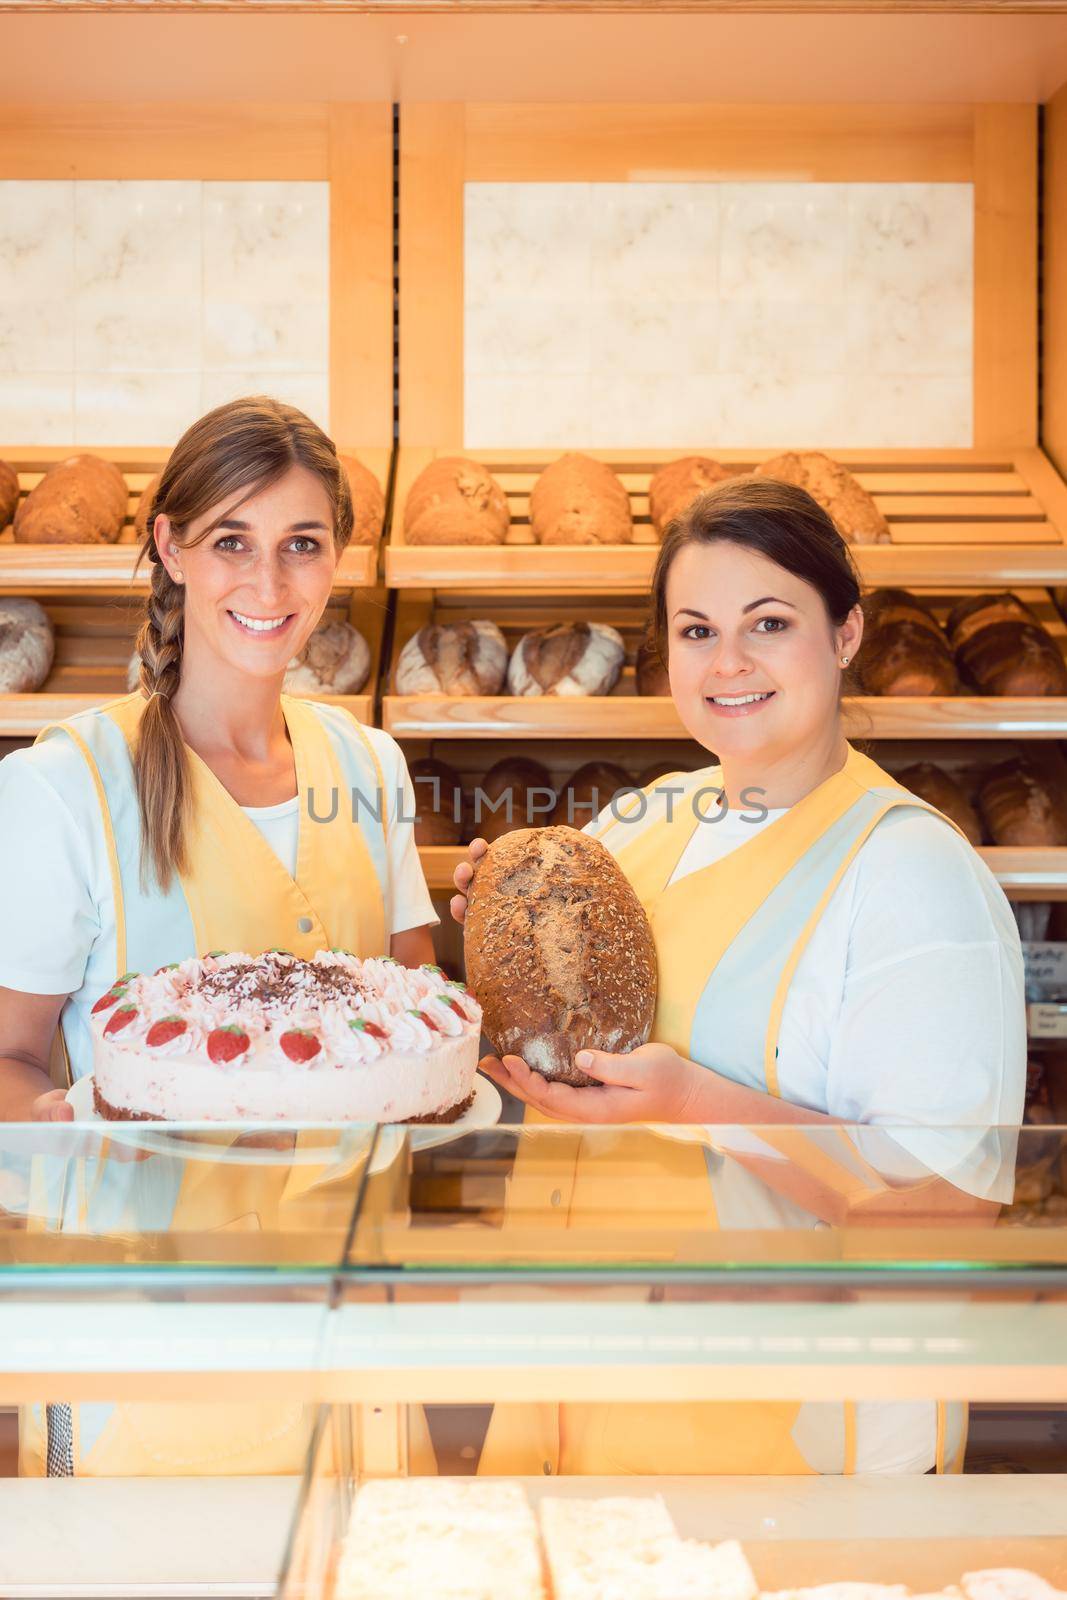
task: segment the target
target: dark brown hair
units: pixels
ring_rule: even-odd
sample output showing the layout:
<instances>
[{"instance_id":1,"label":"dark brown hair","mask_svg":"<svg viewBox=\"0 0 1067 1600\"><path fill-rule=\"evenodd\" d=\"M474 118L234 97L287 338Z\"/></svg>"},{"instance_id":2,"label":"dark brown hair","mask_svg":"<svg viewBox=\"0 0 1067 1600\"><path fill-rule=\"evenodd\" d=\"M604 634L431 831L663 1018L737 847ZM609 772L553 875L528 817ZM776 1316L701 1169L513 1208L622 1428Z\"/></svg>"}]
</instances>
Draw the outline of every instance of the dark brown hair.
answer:
<instances>
[{"instance_id":1,"label":"dark brown hair","mask_svg":"<svg viewBox=\"0 0 1067 1600\"><path fill-rule=\"evenodd\" d=\"M348 544L354 522L349 482L331 439L301 411L266 396L235 400L212 410L189 428L174 447L147 509L146 535L137 564L147 555L152 564L151 591L135 646L141 658L140 685L149 699L141 718L134 765L142 829L141 868L143 882L149 860L163 889L187 866L186 834L189 781L186 748L171 700L181 678L184 635L184 586L171 579L157 549L154 531L156 517L167 515L175 542L185 549L204 541L224 517L299 464L314 473L324 485L333 507L335 544L339 552ZM222 506L218 519L189 541L184 530L214 506Z\"/></svg>"},{"instance_id":2,"label":"dark brown hair","mask_svg":"<svg viewBox=\"0 0 1067 1600\"><path fill-rule=\"evenodd\" d=\"M668 642L666 589L670 568L678 553L688 545L728 542L763 555L819 591L832 626L840 627L860 600L860 582L849 548L827 512L806 490L768 477L752 475L725 480L702 494L667 528L652 577L650 631L663 663L667 664Z\"/></svg>"}]
</instances>

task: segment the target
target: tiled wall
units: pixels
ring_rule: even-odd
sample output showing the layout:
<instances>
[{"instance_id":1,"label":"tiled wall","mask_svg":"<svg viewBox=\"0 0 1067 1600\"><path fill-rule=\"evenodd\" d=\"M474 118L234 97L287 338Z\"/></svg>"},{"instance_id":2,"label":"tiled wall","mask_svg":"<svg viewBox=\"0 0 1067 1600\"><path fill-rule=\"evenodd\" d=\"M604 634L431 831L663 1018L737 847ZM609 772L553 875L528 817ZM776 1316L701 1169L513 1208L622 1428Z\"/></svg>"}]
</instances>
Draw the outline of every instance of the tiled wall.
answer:
<instances>
[{"instance_id":1,"label":"tiled wall","mask_svg":"<svg viewBox=\"0 0 1067 1600\"><path fill-rule=\"evenodd\" d=\"M740 446L965 446L972 442L973 193L968 184L636 183L467 185L465 200L465 441L466 445Z\"/></svg>"},{"instance_id":2,"label":"tiled wall","mask_svg":"<svg viewBox=\"0 0 1067 1600\"><path fill-rule=\"evenodd\" d=\"M268 392L297 405L328 426L328 184L308 182L0 181L0 444L168 445L203 411L240 393Z\"/></svg>"}]
</instances>

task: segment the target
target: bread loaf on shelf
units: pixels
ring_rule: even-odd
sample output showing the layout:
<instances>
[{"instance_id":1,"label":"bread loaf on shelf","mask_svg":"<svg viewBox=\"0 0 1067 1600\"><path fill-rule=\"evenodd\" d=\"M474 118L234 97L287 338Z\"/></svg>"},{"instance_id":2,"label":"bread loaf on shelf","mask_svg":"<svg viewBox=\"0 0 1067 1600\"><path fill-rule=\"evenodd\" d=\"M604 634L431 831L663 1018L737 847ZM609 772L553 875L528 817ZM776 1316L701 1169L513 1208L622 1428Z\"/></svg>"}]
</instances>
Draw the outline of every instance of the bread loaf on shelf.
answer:
<instances>
[{"instance_id":1,"label":"bread loaf on shelf","mask_svg":"<svg viewBox=\"0 0 1067 1600\"><path fill-rule=\"evenodd\" d=\"M513 831L495 842L476 869L468 897L464 934L467 981L482 1005L485 1032L497 1054L517 1054L543 1075L581 1086L596 1081L574 1066L574 1054L585 1046L623 1053L648 1041L655 1009L657 964L651 926L635 892L608 851L595 839L564 826Z\"/></svg>"},{"instance_id":2,"label":"bread loaf on shelf","mask_svg":"<svg viewBox=\"0 0 1067 1600\"><path fill-rule=\"evenodd\" d=\"M651 521L656 532L661 538L670 524L685 512L695 499L725 479L735 475L732 469L709 457L697 455L690 455L663 465L652 477L649 486L649 504Z\"/></svg>"},{"instance_id":3,"label":"bread loaf on shelf","mask_svg":"<svg viewBox=\"0 0 1067 1600\"><path fill-rule=\"evenodd\" d=\"M637 787L629 774L618 764L607 761L592 761L579 767L562 788L550 819L553 825L567 825L581 829L595 818L619 791Z\"/></svg>"},{"instance_id":4,"label":"bread loaf on shelf","mask_svg":"<svg viewBox=\"0 0 1067 1600\"><path fill-rule=\"evenodd\" d=\"M529 757L508 756L494 764L471 795L468 829L471 837L482 837L490 842L511 831L542 825L546 822L555 802L555 790L549 770L541 763Z\"/></svg>"},{"instance_id":5,"label":"bread loaf on shelf","mask_svg":"<svg viewBox=\"0 0 1067 1600\"><path fill-rule=\"evenodd\" d=\"M530 495L530 524L535 537L540 544L593 545L631 543L633 538L633 524L629 496L620 479L605 463L579 453L568 453L552 463L541 473Z\"/></svg>"},{"instance_id":6,"label":"bread loaf on shelf","mask_svg":"<svg viewBox=\"0 0 1067 1600\"><path fill-rule=\"evenodd\" d=\"M962 679L983 694L1022 696L1067 695L1067 664L1057 643L1022 600L1010 593L970 596L955 607L948 618L947 629Z\"/></svg>"},{"instance_id":7,"label":"bread loaf on shelf","mask_svg":"<svg viewBox=\"0 0 1067 1600\"><path fill-rule=\"evenodd\" d=\"M936 616L920 599L899 588L878 591L863 602L867 625L857 661L857 676L864 693L873 695L902 696L935 696L956 694L959 685L953 657Z\"/></svg>"},{"instance_id":8,"label":"bread loaf on shelf","mask_svg":"<svg viewBox=\"0 0 1067 1600\"><path fill-rule=\"evenodd\" d=\"M671 692L668 669L662 660L657 646L651 638L644 638L638 647L635 660L635 683L638 696L669 696Z\"/></svg>"},{"instance_id":9,"label":"bread loaf on shelf","mask_svg":"<svg viewBox=\"0 0 1067 1600\"><path fill-rule=\"evenodd\" d=\"M20 488L17 474L13 466L4 460L0 460L0 533L12 523L18 504Z\"/></svg>"},{"instance_id":10,"label":"bread loaf on shelf","mask_svg":"<svg viewBox=\"0 0 1067 1600\"><path fill-rule=\"evenodd\" d=\"M509 662L507 678L509 693L519 696L581 696L609 694L620 678L625 658L625 645L619 632L606 624L581 622L558 624L526 634L518 643Z\"/></svg>"},{"instance_id":11,"label":"bread loaf on shelf","mask_svg":"<svg viewBox=\"0 0 1067 1600\"><path fill-rule=\"evenodd\" d=\"M976 810L964 789L942 768L931 762L920 762L893 773L899 783L942 813L959 826L974 847L982 844L982 829Z\"/></svg>"},{"instance_id":12,"label":"bread loaf on shelf","mask_svg":"<svg viewBox=\"0 0 1067 1600\"><path fill-rule=\"evenodd\" d=\"M1051 848L1067 845L1067 798L1062 787L1024 760L1011 760L998 765L986 774L977 795L978 807L989 836L996 846Z\"/></svg>"},{"instance_id":13,"label":"bread loaf on shelf","mask_svg":"<svg viewBox=\"0 0 1067 1600\"><path fill-rule=\"evenodd\" d=\"M0 596L0 694L16 694L36 692L43 686L51 670L54 657L54 634L51 622L44 608L33 598Z\"/></svg>"},{"instance_id":14,"label":"bread loaf on shelf","mask_svg":"<svg viewBox=\"0 0 1067 1600\"><path fill-rule=\"evenodd\" d=\"M304 647L288 664L283 684L284 692L294 695L355 695L364 688L370 671L370 651L366 639L358 630L346 621L338 619L321 622L312 633Z\"/></svg>"},{"instance_id":15,"label":"bread loaf on shelf","mask_svg":"<svg viewBox=\"0 0 1067 1600\"><path fill-rule=\"evenodd\" d=\"M762 463L756 469L758 474L804 488L832 518L843 538L850 542L861 544L889 541L889 525L872 497L843 465L818 451L786 452Z\"/></svg>"},{"instance_id":16,"label":"bread loaf on shelf","mask_svg":"<svg viewBox=\"0 0 1067 1600\"><path fill-rule=\"evenodd\" d=\"M14 519L14 538L20 543L113 543L122 531L128 504L128 491L123 475L113 463L89 454L78 454L52 467L19 506Z\"/></svg>"},{"instance_id":17,"label":"bread loaf on shelf","mask_svg":"<svg viewBox=\"0 0 1067 1600\"><path fill-rule=\"evenodd\" d=\"M353 528L350 543L354 545L374 545L381 535L384 518L385 502L382 488L375 474L354 456L340 453L339 458L347 476L353 507Z\"/></svg>"},{"instance_id":18,"label":"bread loaf on shelf","mask_svg":"<svg viewBox=\"0 0 1067 1600\"><path fill-rule=\"evenodd\" d=\"M437 758L427 757L413 761L409 767L415 799L414 839L417 846L454 846L460 843L463 831L464 799L460 775L450 764Z\"/></svg>"},{"instance_id":19,"label":"bread loaf on shelf","mask_svg":"<svg viewBox=\"0 0 1067 1600\"><path fill-rule=\"evenodd\" d=\"M476 461L460 457L444 457L432 461L415 480L408 494L404 516L405 539L412 544L457 544L496 545L505 540L510 523L510 511L504 492L486 468Z\"/></svg>"},{"instance_id":20,"label":"bread loaf on shelf","mask_svg":"<svg viewBox=\"0 0 1067 1600\"><path fill-rule=\"evenodd\" d=\"M454 624L430 624L420 629L401 649L396 668L396 689L399 694L498 695L504 686L508 662L508 648L503 634L494 622L481 620Z\"/></svg>"}]
</instances>

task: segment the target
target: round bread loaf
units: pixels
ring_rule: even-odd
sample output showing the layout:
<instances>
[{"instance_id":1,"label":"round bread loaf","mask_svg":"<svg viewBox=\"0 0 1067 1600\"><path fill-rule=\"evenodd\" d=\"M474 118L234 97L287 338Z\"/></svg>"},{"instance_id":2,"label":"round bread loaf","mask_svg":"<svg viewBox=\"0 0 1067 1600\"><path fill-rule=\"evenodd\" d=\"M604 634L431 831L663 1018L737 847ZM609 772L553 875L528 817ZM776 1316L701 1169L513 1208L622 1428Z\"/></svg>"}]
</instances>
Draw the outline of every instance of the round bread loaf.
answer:
<instances>
[{"instance_id":1,"label":"round bread loaf","mask_svg":"<svg viewBox=\"0 0 1067 1600\"><path fill-rule=\"evenodd\" d=\"M317 694L346 695L357 694L363 689L370 671L370 649L363 635L346 620L330 620L319 623L300 652L289 662L283 684L284 692L294 695L313 695Z\"/></svg>"},{"instance_id":2,"label":"round bread loaf","mask_svg":"<svg viewBox=\"0 0 1067 1600\"><path fill-rule=\"evenodd\" d=\"M432 756L413 761L409 767L415 798L414 840L417 846L455 846L461 841L463 827L464 801L460 774L449 764Z\"/></svg>"},{"instance_id":3,"label":"round bread loaf","mask_svg":"<svg viewBox=\"0 0 1067 1600\"><path fill-rule=\"evenodd\" d=\"M890 536L888 524L874 500L846 468L820 451L786 452L759 465L756 470L759 475L776 479L805 489L831 517L845 540L861 544L887 541Z\"/></svg>"},{"instance_id":4,"label":"round bread loaf","mask_svg":"<svg viewBox=\"0 0 1067 1600\"><path fill-rule=\"evenodd\" d=\"M396 689L399 694L498 695L503 688L508 665L508 648L503 634L492 621L475 621L449 625L430 624L419 630L401 649L396 668Z\"/></svg>"},{"instance_id":5,"label":"round bread loaf","mask_svg":"<svg viewBox=\"0 0 1067 1600\"><path fill-rule=\"evenodd\" d=\"M643 639L638 648L635 660L635 681L637 693L643 696L669 696L671 692L668 669L661 659L658 648L652 639Z\"/></svg>"},{"instance_id":6,"label":"round bread loaf","mask_svg":"<svg viewBox=\"0 0 1067 1600\"><path fill-rule=\"evenodd\" d=\"M960 827L973 846L978 847L982 842L982 828L976 811L962 786L940 767L930 762L919 762L895 773L896 780L911 792L933 806Z\"/></svg>"},{"instance_id":7,"label":"round bread loaf","mask_svg":"<svg viewBox=\"0 0 1067 1600\"><path fill-rule=\"evenodd\" d=\"M651 478L649 488L649 503L651 519L656 532L661 538L670 524L685 512L697 497L735 474L732 470L714 459L697 455L690 455L664 465Z\"/></svg>"},{"instance_id":8,"label":"round bread loaf","mask_svg":"<svg viewBox=\"0 0 1067 1600\"><path fill-rule=\"evenodd\" d=\"M134 530L139 540L143 540L147 537L149 517L155 496L158 491L161 480L161 474L156 474L145 484L138 501L134 519Z\"/></svg>"},{"instance_id":9,"label":"round bread loaf","mask_svg":"<svg viewBox=\"0 0 1067 1600\"><path fill-rule=\"evenodd\" d=\"M122 474L114 464L92 455L75 455L53 467L19 505L14 522L15 541L30 543L113 543L122 531L128 504L128 491Z\"/></svg>"},{"instance_id":10,"label":"round bread loaf","mask_svg":"<svg viewBox=\"0 0 1067 1600\"><path fill-rule=\"evenodd\" d=\"M432 461L417 478L408 493L404 516L405 539L412 544L465 544L492 545L504 542L510 522L510 509L502 489L484 466L466 458L446 457Z\"/></svg>"},{"instance_id":11,"label":"round bread loaf","mask_svg":"<svg viewBox=\"0 0 1067 1600\"><path fill-rule=\"evenodd\" d=\"M569 453L552 463L541 473L531 493L529 505L531 529L540 544L616 544L633 542L633 523L629 496L620 479L605 463L579 453Z\"/></svg>"},{"instance_id":12,"label":"round bread loaf","mask_svg":"<svg viewBox=\"0 0 1067 1600\"><path fill-rule=\"evenodd\" d=\"M984 694L1029 697L1067 694L1067 664L1057 644L1044 628L1037 624L1003 621L975 631L956 650L956 660L962 677Z\"/></svg>"},{"instance_id":13,"label":"round bread loaf","mask_svg":"<svg viewBox=\"0 0 1067 1600\"><path fill-rule=\"evenodd\" d=\"M947 642L924 626L908 620L897 620L875 628L863 639L857 670L863 692L871 695L932 697L953 695L958 691L957 671Z\"/></svg>"},{"instance_id":14,"label":"round bread loaf","mask_svg":"<svg viewBox=\"0 0 1067 1600\"><path fill-rule=\"evenodd\" d=\"M464 935L467 982L483 1007L483 1028L496 1054L517 1054L542 1075L580 1086L597 1082L574 1066L574 1053L585 1047L627 1053L649 1040L655 1013L657 977L656 953L650 924L637 895L608 851L599 842L568 827L514 831L494 844L477 866L468 896Z\"/></svg>"},{"instance_id":15,"label":"round bread loaf","mask_svg":"<svg viewBox=\"0 0 1067 1600\"><path fill-rule=\"evenodd\" d=\"M351 543L357 545L374 545L381 535L384 518L385 505L384 494L377 478L365 465L352 455L341 454L339 458L346 472L352 499L354 516Z\"/></svg>"},{"instance_id":16,"label":"round bread loaf","mask_svg":"<svg viewBox=\"0 0 1067 1600\"><path fill-rule=\"evenodd\" d=\"M945 633L932 607L926 600L900 588L883 588L864 596L862 607L868 628L881 627L901 620L925 628L944 643Z\"/></svg>"},{"instance_id":17,"label":"round bread loaf","mask_svg":"<svg viewBox=\"0 0 1067 1600\"><path fill-rule=\"evenodd\" d=\"M958 603L949 613L946 624L946 630L951 646L957 649L984 628L1006 621L1024 624L1037 624L1038 619L1026 604L1010 592L971 595Z\"/></svg>"},{"instance_id":18,"label":"round bread loaf","mask_svg":"<svg viewBox=\"0 0 1067 1600\"><path fill-rule=\"evenodd\" d=\"M509 662L507 678L509 693L519 696L581 696L609 694L619 680L625 660L625 644L619 632L606 624L581 622L572 624L559 624L526 634L518 643Z\"/></svg>"},{"instance_id":19,"label":"round bread loaf","mask_svg":"<svg viewBox=\"0 0 1067 1600\"><path fill-rule=\"evenodd\" d=\"M1034 848L1053 848L1067 845L1067 802L1059 786L1052 783L1039 771L1019 759L999 764L987 774L978 792L978 807L990 837L996 846Z\"/></svg>"},{"instance_id":20,"label":"round bread loaf","mask_svg":"<svg viewBox=\"0 0 1067 1600\"><path fill-rule=\"evenodd\" d=\"M556 793L550 773L542 763L527 757L505 757L493 765L471 794L468 828L471 837L481 837L490 842L511 831L544 825L555 801Z\"/></svg>"},{"instance_id":21,"label":"round bread loaf","mask_svg":"<svg viewBox=\"0 0 1067 1600\"><path fill-rule=\"evenodd\" d=\"M18 505L20 488L17 474L13 466L0 459L0 533L12 523Z\"/></svg>"},{"instance_id":22,"label":"round bread loaf","mask_svg":"<svg viewBox=\"0 0 1067 1600\"><path fill-rule=\"evenodd\" d=\"M36 692L47 680L54 658L54 635L51 622L43 607L32 598L0 596L0 693L13 694Z\"/></svg>"},{"instance_id":23,"label":"round bread loaf","mask_svg":"<svg viewBox=\"0 0 1067 1600\"><path fill-rule=\"evenodd\" d=\"M620 766L614 762L592 761L577 769L561 790L550 820L553 825L565 825L581 829L596 817L618 792L632 790L637 787L629 774Z\"/></svg>"}]
</instances>

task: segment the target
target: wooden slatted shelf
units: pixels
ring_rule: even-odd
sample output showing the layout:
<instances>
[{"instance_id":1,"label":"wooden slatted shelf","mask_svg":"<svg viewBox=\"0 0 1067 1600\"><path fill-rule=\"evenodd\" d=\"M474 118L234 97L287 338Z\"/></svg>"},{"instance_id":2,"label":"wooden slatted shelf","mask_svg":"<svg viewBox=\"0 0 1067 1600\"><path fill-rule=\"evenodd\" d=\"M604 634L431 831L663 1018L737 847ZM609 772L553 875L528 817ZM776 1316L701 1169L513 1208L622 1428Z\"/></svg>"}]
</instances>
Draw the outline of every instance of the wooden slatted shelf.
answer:
<instances>
[{"instance_id":1,"label":"wooden slatted shelf","mask_svg":"<svg viewBox=\"0 0 1067 1600\"><path fill-rule=\"evenodd\" d=\"M55 629L56 651L52 672L42 689L34 693L0 694L0 739L33 739L45 725L108 702L127 693L127 667L142 614L137 598L91 598L63 596L42 601ZM329 702L347 706L360 722L372 723L382 656L382 643L386 611L383 594L360 594L347 601L339 595L327 608L327 616L351 621L366 637L371 653L371 669L365 689L357 695L321 697Z\"/></svg>"},{"instance_id":2,"label":"wooden slatted shelf","mask_svg":"<svg viewBox=\"0 0 1067 1600\"><path fill-rule=\"evenodd\" d=\"M1040 900L1067 895L1067 849L1014 849L984 846L978 851L1010 899L1019 900ZM456 866L468 857L466 847L423 846L418 851L430 892L441 895L453 893L453 874Z\"/></svg>"},{"instance_id":3,"label":"wooden slatted shelf","mask_svg":"<svg viewBox=\"0 0 1067 1600\"><path fill-rule=\"evenodd\" d=\"M833 452L874 496L890 523L890 544L852 547L863 578L868 585L1053 583L1067 581L1067 488L1040 449L1009 452L966 450L842 450ZM538 546L528 523L529 494L538 474L560 451L471 451L498 478L508 497L513 518L506 542L498 547L407 545L403 531L404 508L411 484L433 457L466 453L461 449L420 450L401 448L393 518L385 558L386 583L394 587L647 591L658 542L648 516L648 480L659 465L693 451L590 451L617 470L629 492L636 526L632 546ZM707 451L741 472L751 470L776 450Z\"/></svg>"},{"instance_id":4,"label":"wooden slatted shelf","mask_svg":"<svg viewBox=\"0 0 1067 1600\"><path fill-rule=\"evenodd\" d=\"M403 593L398 603L393 662L388 672L382 706L382 726L399 738L587 740L591 737L628 741L687 738L686 732L671 698L637 695L633 666L634 653L644 629L647 609L643 601L606 597L595 608L595 619L618 628L627 643L627 665L613 693L604 697L399 695L394 692L396 658L403 645L427 621L455 622L485 617L498 623L512 649L523 632L555 622L591 616L591 600L581 597L509 596L503 598ZM850 737L877 740L999 739L1021 737L1046 740L1067 738L1067 697L1016 697L961 695L931 698L853 696L846 698L846 729ZM1017 587L1015 592L1033 609L1067 655L1067 627L1046 590ZM919 588L943 617L959 597Z\"/></svg>"},{"instance_id":5,"label":"wooden slatted shelf","mask_svg":"<svg viewBox=\"0 0 1067 1600\"><path fill-rule=\"evenodd\" d=\"M115 462L126 477L129 493L126 523L115 545L70 544L50 545L15 543L12 526L0 530L0 593L51 596L81 590L103 593L145 592L150 584L150 564L143 560L135 577L134 568L140 544L133 525L143 489L162 466L166 456L157 450L100 448L90 452ZM38 483L48 467L77 452L70 448L27 449L0 446L0 456L17 470L22 498ZM351 546L342 553L334 583L336 589L373 587L377 581L379 551L375 546ZM388 480L390 452L385 449L362 449L355 453L375 474L384 488Z\"/></svg>"}]
</instances>

